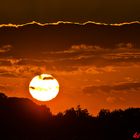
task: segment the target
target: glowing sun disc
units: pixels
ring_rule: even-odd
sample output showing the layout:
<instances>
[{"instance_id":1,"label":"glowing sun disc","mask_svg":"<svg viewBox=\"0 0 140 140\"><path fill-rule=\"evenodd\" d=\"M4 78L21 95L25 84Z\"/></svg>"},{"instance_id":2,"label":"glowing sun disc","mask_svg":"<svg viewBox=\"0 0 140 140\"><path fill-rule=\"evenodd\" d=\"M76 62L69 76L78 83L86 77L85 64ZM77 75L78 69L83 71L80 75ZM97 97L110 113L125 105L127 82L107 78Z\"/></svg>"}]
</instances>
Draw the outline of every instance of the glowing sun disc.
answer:
<instances>
[{"instance_id":1,"label":"glowing sun disc","mask_svg":"<svg viewBox=\"0 0 140 140\"><path fill-rule=\"evenodd\" d=\"M47 101L51 100L56 97L59 91L59 84L57 80L51 75L47 74L40 74L42 75L38 75L34 77L31 81L29 85L29 91L33 98L34 98L40 101Z\"/></svg>"}]
</instances>

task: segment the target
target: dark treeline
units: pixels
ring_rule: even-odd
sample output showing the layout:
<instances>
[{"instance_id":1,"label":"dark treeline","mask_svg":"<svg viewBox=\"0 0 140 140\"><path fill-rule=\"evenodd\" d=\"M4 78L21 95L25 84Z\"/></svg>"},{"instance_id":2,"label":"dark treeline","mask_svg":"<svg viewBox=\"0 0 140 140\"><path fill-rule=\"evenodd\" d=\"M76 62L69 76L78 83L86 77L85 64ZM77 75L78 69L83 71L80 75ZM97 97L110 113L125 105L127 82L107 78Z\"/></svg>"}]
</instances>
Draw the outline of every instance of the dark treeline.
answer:
<instances>
[{"instance_id":1,"label":"dark treeline","mask_svg":"<svg viewBox=\"0 0 140 140\"><path fill-rule=\"evenodd\" d=\"M140 132L140 108L131 108L124 110L115 110L111 112L105 109L100 110L100 111L96 117L90 115L87 109L83 109L79 106L76 108L71 108L62 113L58 113L57 115L53 115L48 107L42 105L42 106L36 104L29 99L12 97L8 97L2 93L0 95L0 140L58 140L134 140L133 135Z\"/></svg>"}]
</instances>

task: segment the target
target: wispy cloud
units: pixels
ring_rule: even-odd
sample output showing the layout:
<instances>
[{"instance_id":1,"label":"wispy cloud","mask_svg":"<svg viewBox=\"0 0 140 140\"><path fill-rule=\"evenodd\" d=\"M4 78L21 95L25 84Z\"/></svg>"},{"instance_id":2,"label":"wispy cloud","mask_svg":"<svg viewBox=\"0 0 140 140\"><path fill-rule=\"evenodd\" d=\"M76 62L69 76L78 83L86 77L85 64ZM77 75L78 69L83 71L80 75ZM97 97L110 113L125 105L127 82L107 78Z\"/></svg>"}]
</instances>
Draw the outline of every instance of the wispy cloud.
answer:
<instances>
[{"instance_id":1,"label":"wispy cloud","mask_svg":"<svg viewBox=\"0 0 140 140\"><path fill-rule=\"evenodd\" d=\"M0 27L13 27L17 28L22 27L27 25L31 25L35 24L41 26L54 25L65 24L69 24L82 25L93 24L97 25L101 25L108 26L108 25L113 26L121 26L125 25L136 24L134 23L140 24L140 22L139 21L127 22L118 23L110 24L98 22L91 21L83 22L84 23L80 22L82 23L78 22L74 22L66 21L61 21L49 23L41 23L36 21L32 21L32 22L21 24L11 24L13 23L5 24L1 24Z\"/></svg>"},{"instance_id":2,"label":"wispy cloud","mask_svg":"<svg viewBox=\"0 0 140 140\"><path fill-rule=\"evenodd\" d=\"M5 46L1 46L0 49L0 53L2 53L9 52L12 48L12 46L10 45L3 45Z\"/></svg>"},{"instance_id":3,"label":"wispy cloud","mask_svg":"<svg viewBox=\"0 0 140 140\"><path fill-rule=\"evenodd\" d=\"M114 91L121 92L122 91L135 90L139 90L140 88L140 82L137 82L133 83L123 83L112 85L105 85L93 86L95 85L91 86L88 86L83 89L83 92L86 93L92 93L103 92L107 92L108 93Z\"/></svg>"}]
</instances>

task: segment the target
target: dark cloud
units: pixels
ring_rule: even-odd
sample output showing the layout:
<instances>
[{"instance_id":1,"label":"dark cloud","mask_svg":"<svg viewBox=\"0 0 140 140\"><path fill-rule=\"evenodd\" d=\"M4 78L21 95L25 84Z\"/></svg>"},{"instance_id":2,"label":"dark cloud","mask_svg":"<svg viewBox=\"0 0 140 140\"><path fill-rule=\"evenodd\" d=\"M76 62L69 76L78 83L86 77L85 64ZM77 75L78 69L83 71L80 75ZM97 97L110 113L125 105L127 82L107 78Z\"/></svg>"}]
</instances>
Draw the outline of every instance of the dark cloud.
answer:
<instances>
[{"instance_id":1,"label":"dark cloud","mask_svg":"<svg viewBox=\"0 0 140 140\"><path fill-rule=\"evenodd\" d=\"M54 80L54 78L52 77L43 77L43 80Z\"/></svg>"},{"instance_id":2,"label":"dark cloud","mask_svg":"<svg viewBox=\"0 0 140 140\"><path fill-rule=\"evenodd\" d=\"M31 86L29 88L33 89L34 90L36 88Z\"/></svg>"},{"instance_id":3,"label":"dark cloud","mask_svg":"<svg viewBox=\"0 0 140 140\"><path fill-rule=\"evenodd\" d=\"M46 71L53 72L81 72L97 74L101 72L110 71L115 71L113 67L120 66L140 65L140 42L139 38L140 34L140 24L138 23L119 25L113 25L115 26L108 25L89 23L83 25L77 24L63 23L59 23L55 25L49 24L41 25L36 23L32 23L24 26L12 27L2 26L0 29L0 39L1 37L0 48L1 51L0 56L0 70L4 72L16 73L16 75L22 74L23 76L28 75L36 73L41 73Z\"/></svg>"},{"instance_id":4,"label":"dark cloud","mask_svg":"<svg viewBox=\"0 0 140 140\"><path fill-rule=\"evenodd\" d=\"M114 91L118 91L118 92L130 90L139 90L140 88L140 83L139 82L135 83L137 82L133 83L123 83L115 85L107 85L93 86L88 86L83 89L83 92L86 93L92 93L101 92L99 91L104 92L109 92L107 93Z\"/></svg>"},{"instance_id":5,"label":"dark cloud","mask_svg":"<svg viewBox=\"0 0 140 140\"><path fill-rule=\"evenodd\" d=\"M0 30L0 37L1 39L0 46L5 46L6 44L10 44L14 48L3 56L7 56L11 55L17 57L22 57L22 58L26 57L35 58L33 57L40 58L48 58L48 52L56 52L60 53L55 55L58 56L61 52L65 52L63 54L67 55L67 53L75 53L75 54L87 51L89 51L93 48L97 50L98 50L98 46L104 48L112 48L125 47L123 46L129 47L129 45L133 44L135 48L139 48L140 40L139 41L140 29L140 24L137 23L128 25L118 26L96 25L98 24L89 23L85 25L71 24L67 24L61 23L57 25L48 25L42 26L35 24L30 24L16 28L14 27L1 27ZM93 50L92 53L94 53Z\"/></svg>"},{"instance_id":6,"label":"dark cloud","mask_svg":"<svg viewBox=\"0 0 140 140\"><path fill-rule=\"evenodd\" d=\"M124 66L128 65L139 64L140 62L140 50L135 48L132 43L123 43L122 42L123 46L119 45L118 47L113 49L108 47L109 48L104 48L99 46L85 45L84 44L80 45L74 45L69 49L64 51L60 51L54 52L51 53L54 58L58 58L56 59L50 58L55 61L56 64L61 65L61 64L65 65L69 65L70 67L75 66L75 67L84 66L98 67L115 66Z\"/></svg>"},{"instance_id":7,"label":"dark cloud","mask_svg":"<svg viewBox=\"0 0 140 140\"><path fill-rule=\"evenodd\" d=\"M0 23L25 23L34 20L36 20L44 23L44 22L48 21L49 22L61 20L68 21L76 21L80 22L92 20L100 22L114 23L115 22L134 21L139 20L139 15L140 11L139 7L140 3L139 0L133 0L135 1L127 0L116 0L118 1L107 0L101 1L103 0L93 0L95 1L87 0L74 0L68 1L62 0L56 1L58 0L29 0L31 1L25 0L20 0L22 1L15 0L9 1L11 0L4 0L6 1L1 1L0 10Z\"/></svg>"}]
</instances>

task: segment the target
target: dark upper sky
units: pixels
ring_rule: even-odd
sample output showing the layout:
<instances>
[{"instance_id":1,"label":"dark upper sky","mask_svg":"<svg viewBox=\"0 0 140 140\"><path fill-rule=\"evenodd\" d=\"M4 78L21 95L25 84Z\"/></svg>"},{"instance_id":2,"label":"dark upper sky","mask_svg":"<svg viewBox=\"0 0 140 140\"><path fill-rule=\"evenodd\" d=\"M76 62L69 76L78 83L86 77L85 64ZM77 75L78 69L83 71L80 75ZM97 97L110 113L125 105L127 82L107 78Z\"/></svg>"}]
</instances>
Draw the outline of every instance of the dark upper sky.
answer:
<instances>
[{"instance_id":1,"label":"dark upper sky","mask_svg":"<svg viewBox=\"0 0 140 140\"><path fill-rule=\"evenodd\" d=\"M138 0L119 0L115 1L111 0L5 0L0 2L0 23L22 23L29 22L33 20L35 20L41 22L54 22L59 20L70 21L83 22L89 20L95 21L97 22L116 23L127 21L135 21L140 19L140 1Z\"/></svg>"}]
</instances>

